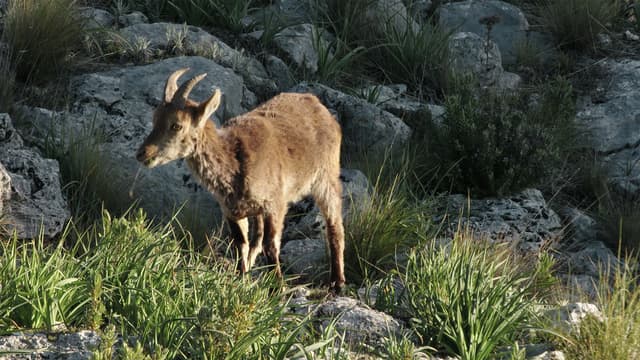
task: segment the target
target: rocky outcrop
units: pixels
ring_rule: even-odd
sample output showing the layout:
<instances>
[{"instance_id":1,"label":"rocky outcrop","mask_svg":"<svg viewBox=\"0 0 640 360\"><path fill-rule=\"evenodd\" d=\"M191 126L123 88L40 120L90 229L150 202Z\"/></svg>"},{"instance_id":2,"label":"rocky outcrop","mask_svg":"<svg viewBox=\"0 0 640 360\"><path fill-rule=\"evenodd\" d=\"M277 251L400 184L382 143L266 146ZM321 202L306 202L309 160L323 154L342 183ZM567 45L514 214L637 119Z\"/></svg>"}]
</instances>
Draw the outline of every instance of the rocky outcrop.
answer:
<instances>
[{"instance_id":1,"label":"rocky outcrop","mask_svg":"<svg viewBox=\"0 0 640 360\"><path fill-rule=\"evenodd\" d=\"M339 319L334 324L336 330L344 334L344 339L347 344L361 344L363 343L381 345L381 340L389 337L396 336L400 337L405 330L402 324L397 320L385 313L374 310L354 299L346 297L337 297L319 305L313 312L315 317L320 321L320 327L324 328L335 318Z\"/></svg>"},{"instance_id":2,"label":"rocky outcrop","mask_svg":"<svg viewBox=\"0 0 640 360\"><path fill-rule=\"evenodd\" d=\"M287 59L287 60L298 68L310 74L316 73L318 69L318 51L315 44L318 42L326 42L321 35L321 31L313 26L312 24L300 24L287 27L276 34L273 40L274 45ZM329 47L325 43L324 47Z\"/></svg>"},{"instance_id":3,"label":"rocky outcrop","mask_svg":"<svg viewBox=\"0 0 640 360\"><path fill-rule=\"evenodd\" d=\"M451 2L441 5L437 10L439 24L447 30L473 33L484 39L488 38L496 43L505 64L516 64L517 46L527 40L527 34L529 26L524 14L519 8L511 4L497 0L476 1L471 0L456 2ZM490 25L491 31L487 34Z\"/></svg>"},{"instance_id":4,"label":"rocky outcrop","mask_svg":"<svg viewBox=\"0 0 640 360\"><path fill-rule=\"evenodd\" d=\"M13 127L9 114L0 114L0 208L1 212L0 225L3 230L11 234L15 233L18 238L36 238L42 233L45 238L49 239L60 233L70 216L68 205L62 193L59 166L56 160L43 158L36 149L25 146L22 139Z\"/></svg>"},{"instance_id":5,"label":"rocky outcrop","mask_svg":"<svg viewBox=\"0 0 640 360\"><path fill-rule=\"evenodd\" d=\"M493 88L501 90L516 90L521 81L518 75L504 71L502 64L502 59L500 51L497 46L493 41L484 39L474 33L468 32L458 32L451 36L449 40L449 48L452 61L451 66L455 73L473 75L478 81L480 86Z\"/></svg>"},{"instance_id":6,"label":"rocky outcrop","mask_svg":"<svg viewBox=\"0 0 640 360\"><path fill-rule=\"evenodd\" d=\"M148 41L148 50L165 55L191 55L207 57L223 66L234 70L242 76L248 88L257 93L264 98L274 95L276 91L276 84L270 77L263 65L254 58L246 55L242 52L232 48L210 33L198 27L169 23L155 23L151 24L141 23L121 29L120 34L125 42L132 44L141 39Z\"/></svg>"},{"instance_id":7,"label":"rocky outcrop","mask_svg":"<svg viewBox=\"0 0 640 360\"><path fill-rule=\"evenodd\" d=\"M577 121L591 138L594 150L601 155L611 183L617 191L640 195L640 71L640 60L604 60L598 65L604 77L596 86L596 90L593 95L582 97L578 102Z\"/></svg>"},{"instance_id":8,"label":"rocky outcrop","mask_svg":"<svg viewBox=\"0 0 640 360\"><path fill-rule=\"evenodd\" d=\"M475 238L488 240L492 242L503 242L510 243L526 254L538 254L542 248L546 247L559 239L563 233L563 228L559 216L549 207L540 191L532 188L510 197L502 199L468 199L463 195L451 195L443 199L436 211L439 215L434 218L435 223L443 222L446 234L450 237L458 228L469 231Z\"/></svg>"},{"instance_id":9,"label":"rocky outcrop","mask_svg":"<svg viewBox=\"0 0 640 360\"><path fill-rule=\"evenodd\" d=\"M98 334L92 331L82 331L75 333L59 334L54 336L42 333L18 333L7 336L0 337L0 353L3 360L21 360L25 359L36 360L86 360L93 359L93 351L97 350L100 345L100 338Z\"/></svg>"},{"instance_id":10,"label":"rocky outcrop","mask_svg":"<svg viewBox=\"0 0 640 360\"><path fill-rule=\"evenodd\" d=\"M349 154L366 153L371 156L382 155L391 148L399 148L407 142L411 133L410 128L400 119L394 115L383 110L364 100L341 92L320 84L302 83L289 90L293 92L309 92L314 94L332 111L341 125L343 133L342 152Z\"/></svg>"}]
</instances>

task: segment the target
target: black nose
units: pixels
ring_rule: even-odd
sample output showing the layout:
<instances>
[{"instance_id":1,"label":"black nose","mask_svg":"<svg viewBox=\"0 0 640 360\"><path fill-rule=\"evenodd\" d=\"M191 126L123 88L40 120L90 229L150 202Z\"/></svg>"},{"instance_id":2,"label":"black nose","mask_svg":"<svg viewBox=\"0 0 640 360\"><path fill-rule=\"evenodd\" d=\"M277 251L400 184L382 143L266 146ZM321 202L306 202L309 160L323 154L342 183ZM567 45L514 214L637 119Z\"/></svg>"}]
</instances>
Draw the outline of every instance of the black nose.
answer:
<instances>
[{"instance_id":1,"label":"black nose","mask_svg":"<svg viewBox=\"0 0 640 360\"><path fill-rule=\"evenodd\" d=\"M137 152L136 154L136 158L139 162L143 162L146 158L146 148L144 147L140 147Z\"/></svg>"}]
</instances>

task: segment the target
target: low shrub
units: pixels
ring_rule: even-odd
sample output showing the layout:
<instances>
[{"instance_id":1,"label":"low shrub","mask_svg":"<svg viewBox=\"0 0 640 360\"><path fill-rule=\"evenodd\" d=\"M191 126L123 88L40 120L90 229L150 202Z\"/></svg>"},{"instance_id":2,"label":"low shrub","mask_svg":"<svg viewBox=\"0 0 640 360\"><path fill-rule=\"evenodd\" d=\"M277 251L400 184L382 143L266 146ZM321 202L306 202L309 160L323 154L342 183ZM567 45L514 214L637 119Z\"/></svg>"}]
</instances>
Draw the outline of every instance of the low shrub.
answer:
<instances>
[{"instance_id":1,"label":"low shrub","mask_svg":"<svg viewBox=\"0 0 640 360\"><path fill-rule=\"evenodd\" d=\"M476 96L476 87L470 81L462 81L455 92L445 98L446 113L441 123L428 119L420 125L426 127L414 141L414 147L418 148L413 164L419 178L434 176L430 172L438 168L441 184L457 192L486 196L499 195L517 191L525 187L534 185L557 168L571 151L577 137L574 115L574 101L570 84L562 79L556 79L532 91L524 91L514 94L497 93L487 90Z\"/></svg>"}]
</instances>

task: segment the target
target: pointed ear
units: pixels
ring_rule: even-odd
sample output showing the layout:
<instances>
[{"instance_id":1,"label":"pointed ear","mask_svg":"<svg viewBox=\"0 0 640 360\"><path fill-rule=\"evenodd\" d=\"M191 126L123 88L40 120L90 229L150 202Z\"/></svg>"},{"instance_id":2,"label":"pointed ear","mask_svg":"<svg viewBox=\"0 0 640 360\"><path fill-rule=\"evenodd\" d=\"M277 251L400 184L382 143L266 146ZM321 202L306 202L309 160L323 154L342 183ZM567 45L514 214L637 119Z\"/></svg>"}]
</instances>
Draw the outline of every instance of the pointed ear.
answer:
<instances>
[{"instance_id":1,"label":"pointed ear","mask_svg":"<svg viewBox=\"0 0 640 360\"><path fill-rule=\"evenodd\" d=\"M200 116L199 117L197 126L202 127L206 124L206 120L208 120L211 116L218 108L220 104L221 100L221 93L220 89L216 89L213 95L207 100L199 105L199 112Z\"/></svg>"}]
</instances>

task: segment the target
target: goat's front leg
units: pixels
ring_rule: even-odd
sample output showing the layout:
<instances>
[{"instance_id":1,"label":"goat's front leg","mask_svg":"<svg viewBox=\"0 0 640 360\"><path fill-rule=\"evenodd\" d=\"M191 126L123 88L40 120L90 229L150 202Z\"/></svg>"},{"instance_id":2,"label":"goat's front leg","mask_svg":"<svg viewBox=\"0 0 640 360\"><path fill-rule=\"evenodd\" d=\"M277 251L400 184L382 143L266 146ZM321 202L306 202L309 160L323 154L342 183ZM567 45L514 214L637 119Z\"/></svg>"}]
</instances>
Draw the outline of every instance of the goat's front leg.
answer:
<instances>
[{"instance_id":1,"label":"goat's front leg","mask_svg":"<svg viewBox=\"0 0 640 360\"><path fill-rule=\"evenodd\" d=\"M250 241L250 246L248 258L248 265L250 269L254 264L257 256L261 253L263 248L264 226L264 215L260 214L254 217L253 226L253 236Z\"/></svg>"},{"instance_id":2,"label":"goat's front leg","mask_svg":"<svg viewBox=\"0 0 640 360\"><path fill-rule=\"evenodd\" d=\"M285 210L279 211L265 215L264 222L264 252L267 258L269 265L274 265L274 270L278 278L282 278L282 273L281 273L279 257L282 232L284 224L284 219L286 212Z\"/></svg>"},{"instance_id":3,"label":"goat's front leg","mask_svg":"<svg viewBox=\"0 0 640 360\"><path fill-rule=\"evenodd\" d=\"M249 223L247 217L235 220L227 217L227 221L229 225L231 234L233 240L233 244L236 250L238 259L237 268L239 272L243 274L248 272L250 268L249 257Z\"/></svg>"}]
</instances>

